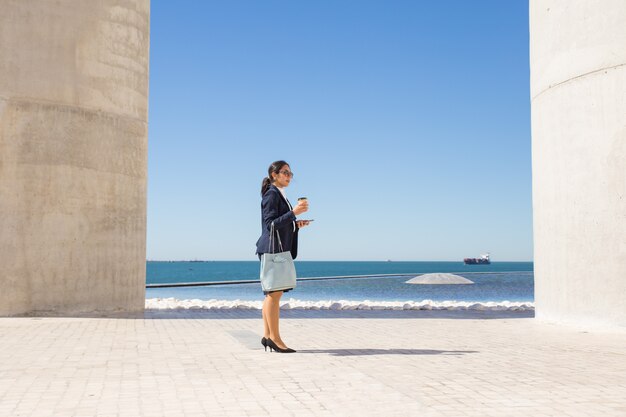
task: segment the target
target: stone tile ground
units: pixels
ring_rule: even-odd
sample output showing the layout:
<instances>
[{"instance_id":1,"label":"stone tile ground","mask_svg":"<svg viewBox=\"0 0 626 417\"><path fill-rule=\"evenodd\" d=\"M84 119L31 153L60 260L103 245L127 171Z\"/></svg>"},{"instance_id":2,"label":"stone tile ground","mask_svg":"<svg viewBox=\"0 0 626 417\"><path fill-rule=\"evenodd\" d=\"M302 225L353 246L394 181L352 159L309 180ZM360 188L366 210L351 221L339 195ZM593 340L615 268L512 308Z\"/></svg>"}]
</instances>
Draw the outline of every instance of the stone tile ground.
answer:
<instances>
[{"instance_id":1,"label":"stone tile ground","mask_svg":"<svg viewBox=\"0 0 626 417\"><path fill-rule=\"evenodd\" d=\"M0 318L0 416L364 416L626 416L626 333L587 333L571 328L542 323L521 314L400 311L284 311L282 323L283 338L299 352L295 354L265 353L260 343L261 320L259 311L234 310L199 312L149 312L137 318Z\"/></svg>"}]
</instances>

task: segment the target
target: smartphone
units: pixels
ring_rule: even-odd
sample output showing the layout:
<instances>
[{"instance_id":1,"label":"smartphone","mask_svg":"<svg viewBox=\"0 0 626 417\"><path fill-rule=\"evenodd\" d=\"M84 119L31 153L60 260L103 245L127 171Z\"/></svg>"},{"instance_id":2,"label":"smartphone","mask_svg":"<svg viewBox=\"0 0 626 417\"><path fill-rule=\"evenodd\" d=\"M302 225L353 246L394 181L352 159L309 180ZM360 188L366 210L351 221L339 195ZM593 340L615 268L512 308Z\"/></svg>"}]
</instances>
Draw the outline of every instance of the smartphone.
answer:
<instances>
[{"instance_id":1,"label":"smartphone","mask_svg":"<svg viewBox=\"0 0 626 417\"><path fill-rule=\"evenodd\" d=\"M297 221L303 221L312 222L315 220L313 219L300 219Z\"/></svg>"}]
</instances>

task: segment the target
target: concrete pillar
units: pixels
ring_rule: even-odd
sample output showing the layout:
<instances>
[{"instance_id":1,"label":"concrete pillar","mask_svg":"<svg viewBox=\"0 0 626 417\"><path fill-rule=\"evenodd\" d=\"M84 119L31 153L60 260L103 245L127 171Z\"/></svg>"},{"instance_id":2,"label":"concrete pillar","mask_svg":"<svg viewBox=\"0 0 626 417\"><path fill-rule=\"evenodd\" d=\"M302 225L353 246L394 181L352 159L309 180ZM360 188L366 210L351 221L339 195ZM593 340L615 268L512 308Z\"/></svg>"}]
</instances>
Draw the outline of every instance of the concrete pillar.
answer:
<instances>
[{"instance_id":1,"label":"concrete pillar","mask_svg":"<svg viewBox=\"0 0 626 417\"><path fill-rule=\"evenodd\" d=\"M149 0L0 0L0 315L48 314L63 315L141 311L144 305L145 279L148 72L149 64Z\"/></svg>"},{"instance_id":2,"label":"concrete pillar","mask_svg":"<svg viewBox=\"0 0 626 417\"><path fill-rule=\"evenodd\" d=\"M622 0L530 0L530 39L534 245L536 316L541 319L586 325L626 326L626 2Z\"/></svg>"}]
</instances>

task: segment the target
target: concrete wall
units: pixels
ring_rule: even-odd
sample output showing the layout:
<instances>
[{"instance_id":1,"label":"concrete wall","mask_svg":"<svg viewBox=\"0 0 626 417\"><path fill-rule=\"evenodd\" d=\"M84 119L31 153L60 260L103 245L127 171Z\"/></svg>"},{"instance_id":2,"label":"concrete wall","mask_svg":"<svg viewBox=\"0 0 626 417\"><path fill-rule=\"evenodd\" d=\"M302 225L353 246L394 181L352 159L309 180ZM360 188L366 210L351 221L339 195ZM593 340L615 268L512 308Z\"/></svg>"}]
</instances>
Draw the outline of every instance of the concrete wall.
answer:
<instances>
[{"instance_id":1,"label":"concrete wall","mask_svg":"<svg viewBox=\"0 0 626 417\"><path fill-rule=\"evenodd\" d=\"M622 0L530 0L530 22L534 243L536 315L541 319L590 325L626 326L626 2Z\"/></svg>"},{"instance_id":2,"label":"concrete wall","mask_svg":"<svg viewBox=\"0 0 626 417\"><path fill-rule=\"evenodd\" d=\"M149 0L0 0L0 315L105 313L143 310L145 294L145 267L149 21Z\"/></svg>"}]
</instances>

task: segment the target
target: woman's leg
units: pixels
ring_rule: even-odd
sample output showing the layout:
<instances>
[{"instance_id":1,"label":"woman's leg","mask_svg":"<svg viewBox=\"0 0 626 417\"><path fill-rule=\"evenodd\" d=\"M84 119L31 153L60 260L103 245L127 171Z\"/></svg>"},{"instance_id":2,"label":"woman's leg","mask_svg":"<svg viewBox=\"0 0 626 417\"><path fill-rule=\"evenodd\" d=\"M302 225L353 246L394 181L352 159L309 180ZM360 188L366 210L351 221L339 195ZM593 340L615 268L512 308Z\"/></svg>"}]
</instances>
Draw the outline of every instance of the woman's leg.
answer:
<instances>
[{"instance_id":1,"label":"woman's leg","mask_svg":"<svg viewBox=\"0 0 626 417\"><path fill-rule=\"evenodd\" d=\"M276 292L273 292L267 295L264 304L265 313L269 327L270 338L279 348L287 348L280 336L279 325L280 303L280 299L283 293L281 290Z\"/></svg>"}]
</instances>

